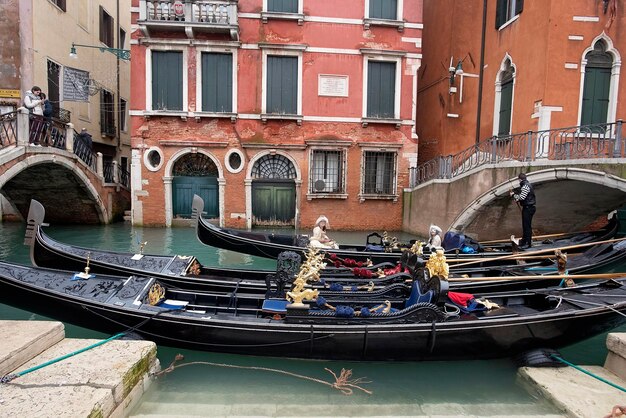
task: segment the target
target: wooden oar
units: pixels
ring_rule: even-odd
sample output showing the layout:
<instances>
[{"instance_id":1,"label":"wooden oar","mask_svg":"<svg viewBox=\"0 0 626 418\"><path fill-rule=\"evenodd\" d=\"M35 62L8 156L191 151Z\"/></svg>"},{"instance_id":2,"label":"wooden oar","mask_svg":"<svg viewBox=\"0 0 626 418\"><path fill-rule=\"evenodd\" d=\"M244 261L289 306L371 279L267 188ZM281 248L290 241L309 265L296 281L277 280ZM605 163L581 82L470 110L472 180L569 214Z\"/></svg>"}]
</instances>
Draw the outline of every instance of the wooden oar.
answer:
<instances>
[{"instance_id":1,"label":"wooden oar","mask_svg":"<svg viewBox=\"0 0 626 418\"><path fill-rule=\"evenodd\" d=\"M521 253L511 254L503 256L493 257L486 257L468 262L454 265L457 267L480 263L487 261L496 261L509 259L513 259L520 256L520 254L527 256L543 254L550 252L555 252L557 249L562 251L580 248L602 244L610 243L619 242L626 240L626 238L617 238L601 241L597 241L586 243L568 246L560 247L555 247L547 249L533 251Z\"/></svg>"},{"instance_id":2,"label":"wooden oar","mask_svg":"<svg viewBox=\"0 0 626 418\"><path fill-rule=\"evenodd\" d=\"M539 235L533 236L533 240L538 239L554 238L559 237L574 235L585 233L597 232L597 230L584 230L580 231L576 231L564 233L559 233ZM480 241L480 244L490 244L510 242L510 238L506 239L502 239L485 241Z\"/></svg>"},{"instance_id":3,"label":"wooden oar","mask_svg":"<svg viewBox=\"0 0 626 418\"><path fill-rule=\"evenodd\" d=\"M450 282L460 282L483 281L498 281L505 280L509 281L514 280L532 280L555 279L605 279L618 278L622 277L626 278L626 273L601 273L597 274L593 274L555 275L542 275L520 276L494 277L482 277L474 278L452 277L447 280Z\"/></svg>"}]
</instances>

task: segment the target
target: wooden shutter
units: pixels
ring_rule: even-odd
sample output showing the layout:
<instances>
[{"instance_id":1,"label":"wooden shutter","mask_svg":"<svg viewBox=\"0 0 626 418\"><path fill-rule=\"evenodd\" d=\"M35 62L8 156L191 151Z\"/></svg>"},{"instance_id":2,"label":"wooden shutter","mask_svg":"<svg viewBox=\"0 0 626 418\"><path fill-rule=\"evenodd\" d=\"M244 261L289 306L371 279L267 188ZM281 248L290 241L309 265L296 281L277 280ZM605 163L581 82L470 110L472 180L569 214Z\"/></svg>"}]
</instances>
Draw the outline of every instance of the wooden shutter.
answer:
<instances>
[{"instance_id":1,"label":"wooden shutter","mask_svg":"<svg viewBox=\"0 0 626 418\"><path fill-rule=\"evenodd\" d=\"M104 20L104 10L102 6L99 6L99 41L105 43L106 38L106 34Z\"/></svg>"},{"instance_id":2,"label":"wooden shutter","mask_svg":"<svg viewBox=\"0 0 626 418\"><path fill-rule=\"evenodd\" d=\"M298 75L298 57L268 56L267 61L267 102L266 107L268 113L285 114L297 114Z\"/></svg>"},{"instance_id":3,"label":"wooden shutter","mask_svg":"<svg viewBox=\"0 0 626 418\"><path fill-rule=\"evenodd\" d=\"M505 136L510 134L511 128L512 104L513 82L512 81L502 84L500 101L499 124L498 135L502 135Z\"/></svg>"},{"instance_id":4,"label":"wooden shutter","mask_svg":"<svg viewBox=\"0 0 626 418\"><path fill-rule=\"evenodd\" d=\"M209 112L232 112L232 90L233 86L232 75L232 54L208 53L202 53L202 110Z\"/></svg>"},{"instance_id":5,"label":"wooden shutter","mask_svg":"<svg viewBox=\"0 0 626 418\"><path fill-rule=\"evenodd\" d=\"M383 62L369 61L368 66L367 108L367 116L373 118L395 118L395 96L396 92L395 81L396 64L393 62Z\"/></svg>"},{"instance_id":6,"label":"wooden shutter","mask_svg":"<svg viewBox=\"0 0 626 418\"><path fill-rule=\"evenodd\" d=\"M397 0L370 0L370 5L369 16L370 18L392 20L397 20Z\"/></svg>"},{"instance_id":7,"label":"wooden shutter","mask_svg":"<svg viewBox=\"0 0 626 418\"><path fill-rule=\"evenodd\" d=\"M153 110L183 110L182 93L183 70L182 65L182 52L176 51L152 51L152 106Z\"/></svg>"},{"instance_id":8,"label":"wooden shutter","mask_svg":"<svg viewBox=\"0 0 626 418\"><path fill-rule=\"evenodd\" d=\"M298 0L268 0L268 11L286 13L298 13Z\"/></svg>"},{"instance_id":9,"label":"wooden shutter","mask_svg":"<svg viewBox=\"0 0 626 418\"><path fill-rule=\"evenodd\" d=\"M581 125L598 124L607 122L609 99L609 95L611 76L611 68L605 68L591 67L587 66L585 70L585 78L583 90L583 94L581 120Z\"/></svg>"},{"instance_id":10,"label":"wooden shutter","mask_svg":"<svg viewBox=\"0 0 626 418\"><path fill-rule=\"evenodd\" d=\"M507 0L496 0L496 20L495 25L496 29L498 29L506 22L507 8Z\"/></svg>"}]
</instances>

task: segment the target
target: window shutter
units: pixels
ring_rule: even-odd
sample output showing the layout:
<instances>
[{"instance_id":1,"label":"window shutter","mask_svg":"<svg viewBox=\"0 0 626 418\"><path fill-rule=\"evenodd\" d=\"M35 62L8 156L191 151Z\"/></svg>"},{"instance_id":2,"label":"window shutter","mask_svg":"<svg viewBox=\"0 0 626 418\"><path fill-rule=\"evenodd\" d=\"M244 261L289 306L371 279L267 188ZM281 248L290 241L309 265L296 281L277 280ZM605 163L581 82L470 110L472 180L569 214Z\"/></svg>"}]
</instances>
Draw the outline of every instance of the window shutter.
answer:
<instances>
[{"instance_id":1,"label":"window shutter","mask_svg":"<svg viewBox=\"0 0 626 418\"><path fill-rule=\"evenodd\" d=\"M286 13L298 13L298 0L268 0L268 11Z\"/></svg>"},{"instance_id":2,"label":"window shutter","mask_svg":"<svg viewBox=\"0 0 626 418\"><path fill-rule=\"evenodd\" d=\"M515 8L515 15L519 15L522 12L523 8L524 0L517 0Z\"/></svg>"},{"instance_id":3,"label":"window shutter","mask_svg":"<svg viewBox=\"0 0 626 418\"><path fill-rule=\"evenodd\" d=\"M391 62L380 62L370 61L368 65L367 113L367 116L374 118L393 118L395 115L395 63Z\"/></svg>"},{"instance_id":4,"label":"window shutter","mask_svg":"<svg viewBox=\"0 0 626 418\"><path fill-rule=\"evenodd\" d=\"M105 34L104 15L104 10L102 6L99 6L99 38L100 42L105 42Z\"/></svg>"},{"instance_id":5,"label":"window shutter","mask_svg":"<svg viewBox=\"0 0 626 418\"><path fill-rule=\"evenodd\" d=\"M392 20L397 20L397 0L370 0L369 16L370 18Z\"/></svg>"},{"instance_id":6,"label":"window shutter","mask_svg":"<svg viewBox=\"0 0 626 418\"><path fill-rule=\"evenodd\" d=\"M297 115L298 73L297 75L298 61L298 57L268 56L267 63L267 99L266 108L268 113Z\"/></svg>"},{"instance_id":7,"label":"window shutter","mask_svg":"<svg viewBox=\"0 0 626 418\"><path fill-rule=\"evenodd\" d=\"M232 112L232 54L206 53L202 53L202 110L209 112Z\"/></svg>"},{"instance_id":8,"label":"window shutter","mask_svg":"<svg viewBox=\"0 0 626 418\"><path fill-rule=\"evenodd\" d=\"M497 0L496 11L496 15L495 28L498 29L506 22L507 5L507 1L505 0Z\"/></svg>"},{"instance_id":9,"label":"window shutter","mask_svg":"<svg viewBox=\"0 0 626 418\"><path fill-rule=\"evenodd\" d=\"M183 110L182 97L182 52L174 51L163 52L159 51L152 51L152 91L153 95L152 100L153 110Z\"/></svg>"}]
</instances>

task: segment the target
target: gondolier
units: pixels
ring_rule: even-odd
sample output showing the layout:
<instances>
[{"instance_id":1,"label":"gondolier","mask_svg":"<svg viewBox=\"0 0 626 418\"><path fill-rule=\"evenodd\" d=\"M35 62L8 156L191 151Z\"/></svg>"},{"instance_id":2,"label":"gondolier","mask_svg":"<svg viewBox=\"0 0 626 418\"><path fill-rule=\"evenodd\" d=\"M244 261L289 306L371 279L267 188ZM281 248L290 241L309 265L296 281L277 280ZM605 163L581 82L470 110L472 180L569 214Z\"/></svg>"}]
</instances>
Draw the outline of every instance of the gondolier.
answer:
<instances>
[{"instance_id":1,"label":"gondolier","mask_svg":"<svg viewBox=\"0 0 626 418\"><path fill-rule=\"evenodd\" d=\"M527 179L526 175L523 173L519 173L518 177L520 184L519 194L512 191L510 193L514 200L520 204L522 209L522 239L520 242L520 248L530 248L532 245L532 219L536 211L536 199L533 187Z\"/></svg>"}]
</instances>

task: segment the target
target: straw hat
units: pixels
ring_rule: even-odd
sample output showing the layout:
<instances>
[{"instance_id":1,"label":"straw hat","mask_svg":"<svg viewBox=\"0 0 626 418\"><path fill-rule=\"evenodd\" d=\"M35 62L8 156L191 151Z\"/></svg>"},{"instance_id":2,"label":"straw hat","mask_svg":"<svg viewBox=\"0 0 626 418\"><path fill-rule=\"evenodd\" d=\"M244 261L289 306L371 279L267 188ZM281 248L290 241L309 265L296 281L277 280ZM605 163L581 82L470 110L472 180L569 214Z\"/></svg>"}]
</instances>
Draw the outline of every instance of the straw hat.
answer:
<instances>
[{"instance_id":1,"label":"straw hat","mask_svg":"<svg viewBox=\"0 0 626 418\"><path fill-rule=\"evenodd\" d=\"M319 226L319 225L322 221L326 222L326 227L329 227L329 223L328 218L323 215L316 220L315 225L315 226Z\"/></svg>"},{"instance_id":2,"label":"straw hat","mask_svg":"<svg viewBox=\"0 0 626 418\"><path fill-rule=\"evenodd\" d=\"M442 233L442 229L439 227L435 225L431 225L429 229L429 235L431 230L432 231L433 229L436 230L437 234L441 235L440 234Z\"/></svg>"}]
</instances>

